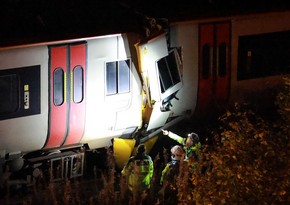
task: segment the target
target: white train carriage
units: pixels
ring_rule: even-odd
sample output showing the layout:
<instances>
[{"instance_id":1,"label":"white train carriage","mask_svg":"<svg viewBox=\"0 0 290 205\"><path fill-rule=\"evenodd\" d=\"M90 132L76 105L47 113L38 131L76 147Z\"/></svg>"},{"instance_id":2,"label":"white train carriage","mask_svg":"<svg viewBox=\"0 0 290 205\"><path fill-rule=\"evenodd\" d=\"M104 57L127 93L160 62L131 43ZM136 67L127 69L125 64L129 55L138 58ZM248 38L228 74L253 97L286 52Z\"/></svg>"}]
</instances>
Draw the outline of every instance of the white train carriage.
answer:
<instances>
[{"instance_id":1,"label":"white train carriage","mask_svg":"<svg viewBox=\"0 0 290 205\"><path fill-rule=\"evenodd\" d=\"M131 57L126 36L121 35L105 36L81 41L69 41L44 45L33 45L28 47L5 50L1 52L1 123L1 132L10 137L1 137L1 152L12 153L19 151L25 152L45 148L51 148L83 142L98 139L129 134L133 133L141 124L142 117L141 112L142 101L140 80L135 67L136 62ZM89 144L93 148L102 147L106 144L98 143Z\"/></svg>"},{"instance_id":2,"label":"white train carriage","mask_svg":"<svg viewBox=\"0 0 290 205\"><path fill-rule=\"evenodd\" d=\"M141 126L142 120L141 112L142 102L141 82L135 66L137 61L132 58L128 40L126 35L111 35L92 38L17 47L0 50L0 82L1 92L0 151L2 161L11 161L10 169L17 170L24 166L18 158L26 153L38 150L50 150L54 152L59 149L86 144L92 149L109 146L112 138L121 136L125 137L135 132Z\"/></svg>"},{"instance_id":3,"label":"white train carriage","mask_svg":"<svg viewBox=\"0 0 290 205\"><path fill-rule=\"evenodd\" d=\"M133 144L120 156L121 166L130 155L135 143L134 136L146 125L145 136L138 136L150 138L154 135L154 131L164 126L169 126L183 118L183 114L190 109L188 103L178 96L178 92L184 85L181 74L181 62L175 49L168 48L165 33L142 43L136 34L118 34L114 35L21 46L9 48L3 48L0 53L1 100L0 125L1 140L0 149L2 164L8 163L11 171L21 170L27 161L34 166L48 166L55 170L61 166L61 178L73 173L74 164L81 161L83 171L83 153L84 147L91 150L111 146L113 138L133 139ZM182 104L174 105L178 98ZM124 150L124 144L118 147ZM141 70L137 67L141 64Z\"/></svg>"}]
</instances>

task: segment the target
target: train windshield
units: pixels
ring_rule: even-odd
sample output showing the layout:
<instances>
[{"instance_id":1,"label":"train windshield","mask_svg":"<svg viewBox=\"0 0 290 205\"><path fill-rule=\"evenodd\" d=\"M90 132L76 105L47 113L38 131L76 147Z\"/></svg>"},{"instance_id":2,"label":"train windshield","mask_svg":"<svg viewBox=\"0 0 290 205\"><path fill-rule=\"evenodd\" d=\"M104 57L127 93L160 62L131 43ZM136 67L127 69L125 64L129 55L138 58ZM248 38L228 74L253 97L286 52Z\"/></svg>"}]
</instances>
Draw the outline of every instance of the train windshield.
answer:
<instances>
[{"instance_id":1,"label":"train windshield","mask_svg":"<svg viewBox=\"0 0 290 205\"><path fill-rule=\"evenodd\" d=\"M178 53L177 52L175 48L168 53L168 55L158 60L156 63L159 75L160 87L161 96L162 100L170 98L171 96L176 94L181 87L182 86L182 82L180 74L180 67L181 65Z\"/></svg>"}]
</instances>

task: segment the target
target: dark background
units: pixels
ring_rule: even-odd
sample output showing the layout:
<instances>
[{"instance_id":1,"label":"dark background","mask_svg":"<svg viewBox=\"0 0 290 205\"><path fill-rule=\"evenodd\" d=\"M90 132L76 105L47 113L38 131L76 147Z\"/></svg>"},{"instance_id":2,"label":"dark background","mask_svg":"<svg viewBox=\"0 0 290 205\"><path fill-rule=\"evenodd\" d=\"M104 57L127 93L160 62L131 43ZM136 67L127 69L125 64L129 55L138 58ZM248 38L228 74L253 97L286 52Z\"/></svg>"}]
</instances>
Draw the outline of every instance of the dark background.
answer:
<instances>
[{"instance_id":1,"label":"dark background","mask_svg":"<svg viewBox=\"0 0 290 205\"><path fill-rule=\"evenodd\" d=\"M118 32L137 31L141 31L144 24L144 16L155 18L165 18L171 21L194 19L209 17L215 17L229 15L235 15L248 13L290 9L290 1L286 0L179 0L175 1L163 0L107 0L103 1L97 0L1 0L0 5L0 46L13 45L24 43L29 43L52 40L58 40L79 37L84 37L114 33Z\"/></svg>"}]
</instances>

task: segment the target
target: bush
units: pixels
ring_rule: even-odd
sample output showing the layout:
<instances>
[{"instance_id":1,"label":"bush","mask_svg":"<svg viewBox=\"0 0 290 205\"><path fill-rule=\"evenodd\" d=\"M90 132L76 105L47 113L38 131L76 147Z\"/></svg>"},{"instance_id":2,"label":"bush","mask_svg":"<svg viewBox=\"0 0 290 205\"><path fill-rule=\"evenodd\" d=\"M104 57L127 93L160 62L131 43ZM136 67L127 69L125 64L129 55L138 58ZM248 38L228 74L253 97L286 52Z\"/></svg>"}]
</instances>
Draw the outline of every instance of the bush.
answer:
<instances>
[{"instance_id":1,"label":"bush","mask_svg":"<svg viewBox=\"0 0 290 205\"><path fill-rule=\"evenodd\" d=\"M221 124L220 130L215 136L215 141L214 146L204 146L203 153L203 159L200 163L202 168L204 166L208 167L204 174L200 168L193 174L195 186L193 193L193 201L197 204L284 204L289 201L289 172L289 136L284 133L284 124L279 127L275 124L270 124L259 118L250 110L244 110L236 104L234 112L229 111L220 118Z\"/></svg>"},{"instance_id":2,"label":"bush","mask_svg":"<svg viewBox=\"0 0 290 205\"><path fill-rule=\"evenodd\" d=\"M219 118L220 124L219 129L215 131L213 146L204 146L202 152L202 159L199 163L199 169L192 173L192 182L195 188L187 195L187 202L194 204L290 204L290 166L290 152L289 134L290 128L290 80L285 77L285 87L277 96L275 104L277 105L280 116L274 123L265 120L259 117L249 108L235 104L234 109L227 111L224 115ZM204 173L204 167L208 168ZM186 204L180 200L181 204Z\"/></svg>"}]
</instances>

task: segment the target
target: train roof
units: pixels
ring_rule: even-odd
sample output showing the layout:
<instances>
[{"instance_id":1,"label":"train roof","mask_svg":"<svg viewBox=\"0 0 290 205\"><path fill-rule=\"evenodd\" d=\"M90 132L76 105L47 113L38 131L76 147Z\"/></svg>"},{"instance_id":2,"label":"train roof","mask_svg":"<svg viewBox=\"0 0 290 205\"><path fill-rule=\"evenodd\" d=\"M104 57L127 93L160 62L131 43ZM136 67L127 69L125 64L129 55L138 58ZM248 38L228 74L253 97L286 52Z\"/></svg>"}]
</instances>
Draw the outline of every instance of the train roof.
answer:
<instances>
[{"instance_id":1,"label":"train roof","mask_svg":"<svg viewBox=\"0 0 290 205\"><path fill-rule=\"evenodd\" d=\"M270 11L290 10L290 2L282 0L238 0L234 1L230 0L197 0L193 1L183 0L176 1L154 0L141 1L131 0L108 0L104 1L92 0L72 0L68 1L62 0L29 0L25 1L17 0L3 0L0 4L1 5L0 22L0 46L5 46L68 39L72 39L90 36L96 36L126 32L143 32L144 20L147 16L157 19L164 18L171 22L202 19L206 18L247 14L261 12Z\"/></svg>"}]
</instances>

